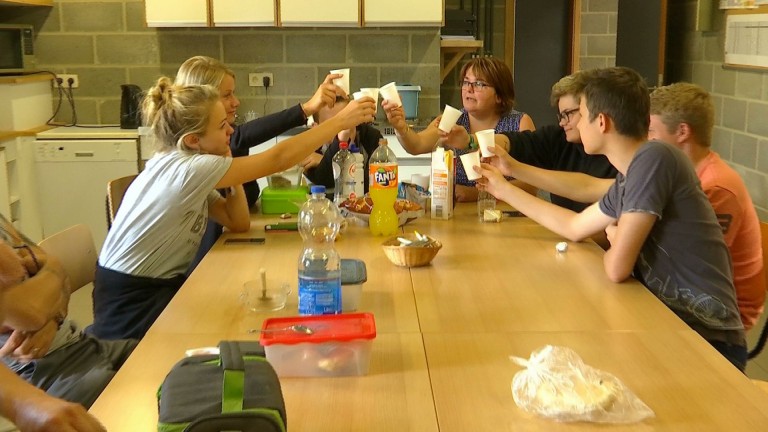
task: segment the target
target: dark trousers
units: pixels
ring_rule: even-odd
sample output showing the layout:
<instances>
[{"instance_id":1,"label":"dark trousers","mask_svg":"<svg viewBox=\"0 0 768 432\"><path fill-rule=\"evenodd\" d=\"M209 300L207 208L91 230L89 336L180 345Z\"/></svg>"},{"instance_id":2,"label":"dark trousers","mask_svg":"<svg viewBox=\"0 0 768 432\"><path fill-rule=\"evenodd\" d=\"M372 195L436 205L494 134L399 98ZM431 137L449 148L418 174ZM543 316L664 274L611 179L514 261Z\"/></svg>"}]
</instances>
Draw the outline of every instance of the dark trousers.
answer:
<instances>
[{"instance_id":1,"label":"dark trousers","mask_svg":"<svg viewBox=\"0 0 768 432\"><path fill-rule=\"evenodd\" d=\"M162 279L134 276L107 269L97 266L93 293L94 323L85 330L101 339L113 340L118 339L141 339L167 305L184 282L186 278L182 275L169 279Z\"/></svg>"},{"instance_id":2,"label":"dark trousers","mask_svg":"<svg viewBox=\"0 0 768 432\"><path fill-rule=\"evenodd\" d=\"M747 349L745 346L737 345L719 341L707 340L713 347L742 372L744 372L747 364Z\"/></svg>"},{"instance_id":3,"label":"dark trousers","mask_svg":"<svg viewBox=\"0 0 768 432\"><path fill-rule=\"evenodd\" d=\"M27 363L17 372L21 377L50 395L83 405L87 409L91 406L136 346L137 341L130 340L103 341L84 334L81 339L73 344L54 351L42 358Z\"/></svg>"}]
</instances>

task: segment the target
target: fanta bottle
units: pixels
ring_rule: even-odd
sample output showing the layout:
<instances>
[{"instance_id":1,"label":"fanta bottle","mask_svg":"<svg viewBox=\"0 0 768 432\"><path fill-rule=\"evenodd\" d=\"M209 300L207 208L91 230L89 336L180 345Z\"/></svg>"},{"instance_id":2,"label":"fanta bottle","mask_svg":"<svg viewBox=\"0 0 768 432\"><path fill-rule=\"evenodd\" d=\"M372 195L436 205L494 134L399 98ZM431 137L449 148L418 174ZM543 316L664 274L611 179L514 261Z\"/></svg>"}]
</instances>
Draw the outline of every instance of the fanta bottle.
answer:
<instances>
[{"instance_id":1,"label":"fanta bottle","mask_svg":"<svg viewBox=\"0 0 768 432\"><path fill-rule=\"evenodd\" d=\"M378 148L373 153L369 161L369 194L373 204L369 220L369 226L372 234L376 235L389 236L396 234L398 230L398 217L394 207L398 192L398 168L397 159L393 151L388 146L387 139L380 139Z\"/></svg>"}]
</instances>

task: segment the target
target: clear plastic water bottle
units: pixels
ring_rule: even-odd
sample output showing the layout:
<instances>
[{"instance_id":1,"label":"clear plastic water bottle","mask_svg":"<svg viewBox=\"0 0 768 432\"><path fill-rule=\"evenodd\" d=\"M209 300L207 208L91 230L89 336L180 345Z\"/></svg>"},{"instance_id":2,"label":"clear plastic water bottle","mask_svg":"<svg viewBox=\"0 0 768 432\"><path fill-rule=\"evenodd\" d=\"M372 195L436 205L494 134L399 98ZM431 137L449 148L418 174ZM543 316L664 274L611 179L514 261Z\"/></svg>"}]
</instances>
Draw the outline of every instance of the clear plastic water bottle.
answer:
<instances>
[{"instance_id":1,"label":"clear plastic water bottle","mask_svg":"<svg viewBox=\"0 0 768 432\"><path fill-rule=\"evenodd\" d=\"M362 146L355 143L350 143L349 150L355 159L353 177L355 182L354 189L355 198L361 197L368 192L368 156L366 150Z\"/></svg>"},{"instance_id":2,"label":"clear plastic water bottle","mask_svg":"<svg viewBox=\"0 0 768 432\"><path fill-rule=\"evenodd\" d=\"M300 210L298 222L299 231L304 241L304 245L298 260L298 308L299 315L341 314L341 282L340 257L334 246L335 238L339 232L341 220L338 208L325 197L325 187L321 185L312 185L311 190L311 198L303 204Z\"/></svg>"},{"instance_id":3,"label":"clear plastic water bottle","mask_svg":"<svg viewBox=\"0 0 768 432\"><path fill-rule=\"evenodd\" d=\"M353 177L355 168L354 166L355 162L354 157L348 149L348 143L343 141L339 143L339 151L332 157L333 171L335 175L334 198L334 203L338 206L346 200L354 197L354 179Z\"/></svg>"}]
</instances>

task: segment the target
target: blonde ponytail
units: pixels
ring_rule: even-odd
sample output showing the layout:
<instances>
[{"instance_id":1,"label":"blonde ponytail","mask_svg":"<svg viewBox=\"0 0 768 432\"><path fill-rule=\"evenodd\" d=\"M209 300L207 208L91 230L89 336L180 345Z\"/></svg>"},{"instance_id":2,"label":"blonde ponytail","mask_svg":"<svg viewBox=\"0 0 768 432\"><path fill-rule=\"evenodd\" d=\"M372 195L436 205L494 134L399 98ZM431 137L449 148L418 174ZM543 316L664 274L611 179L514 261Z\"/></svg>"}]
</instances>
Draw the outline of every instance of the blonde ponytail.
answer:
<instances>
[{"instance_id":1,"label":"blonde ponytail","mask_svg":"<svg viewBox=\"0 0 768 432\"><path fill-rule=\"evenodd\" d=\"M169 77L161 77L154 86L147 93L144 99L142 108L144 124L152 128L160 152L176 149L183 151L190 151L183 143L183 137L189 134L203 134L208 124L212 106L219 100L219 94L217 88L207 85L193 85L189 86L175 85Z\"/></svg>"}]
</instances>

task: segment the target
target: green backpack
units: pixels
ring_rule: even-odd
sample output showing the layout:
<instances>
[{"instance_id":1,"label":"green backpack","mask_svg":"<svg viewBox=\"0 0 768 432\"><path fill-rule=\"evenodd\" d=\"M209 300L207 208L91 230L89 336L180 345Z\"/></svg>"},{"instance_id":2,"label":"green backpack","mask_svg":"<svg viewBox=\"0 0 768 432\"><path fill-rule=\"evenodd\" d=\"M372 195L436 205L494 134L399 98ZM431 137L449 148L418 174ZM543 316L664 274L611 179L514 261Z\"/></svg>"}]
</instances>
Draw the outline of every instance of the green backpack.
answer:
<instances>
[{"instance_id":1,"label":"green backpack","mask_svg":"<svg viewBox=\"0 0 768 432\"><path fill-rule=\"evenodd\" d=\"M287 428L286 411L279 380L274 370L265 357L263 347L257 342L235 341L221 341L219 345L220 355L198 355L184 358L173 367L158 390L158 403L159 411L158 432L205 432L230 431L255 432L285 432Z\"/></svg>"}]
</instances>

